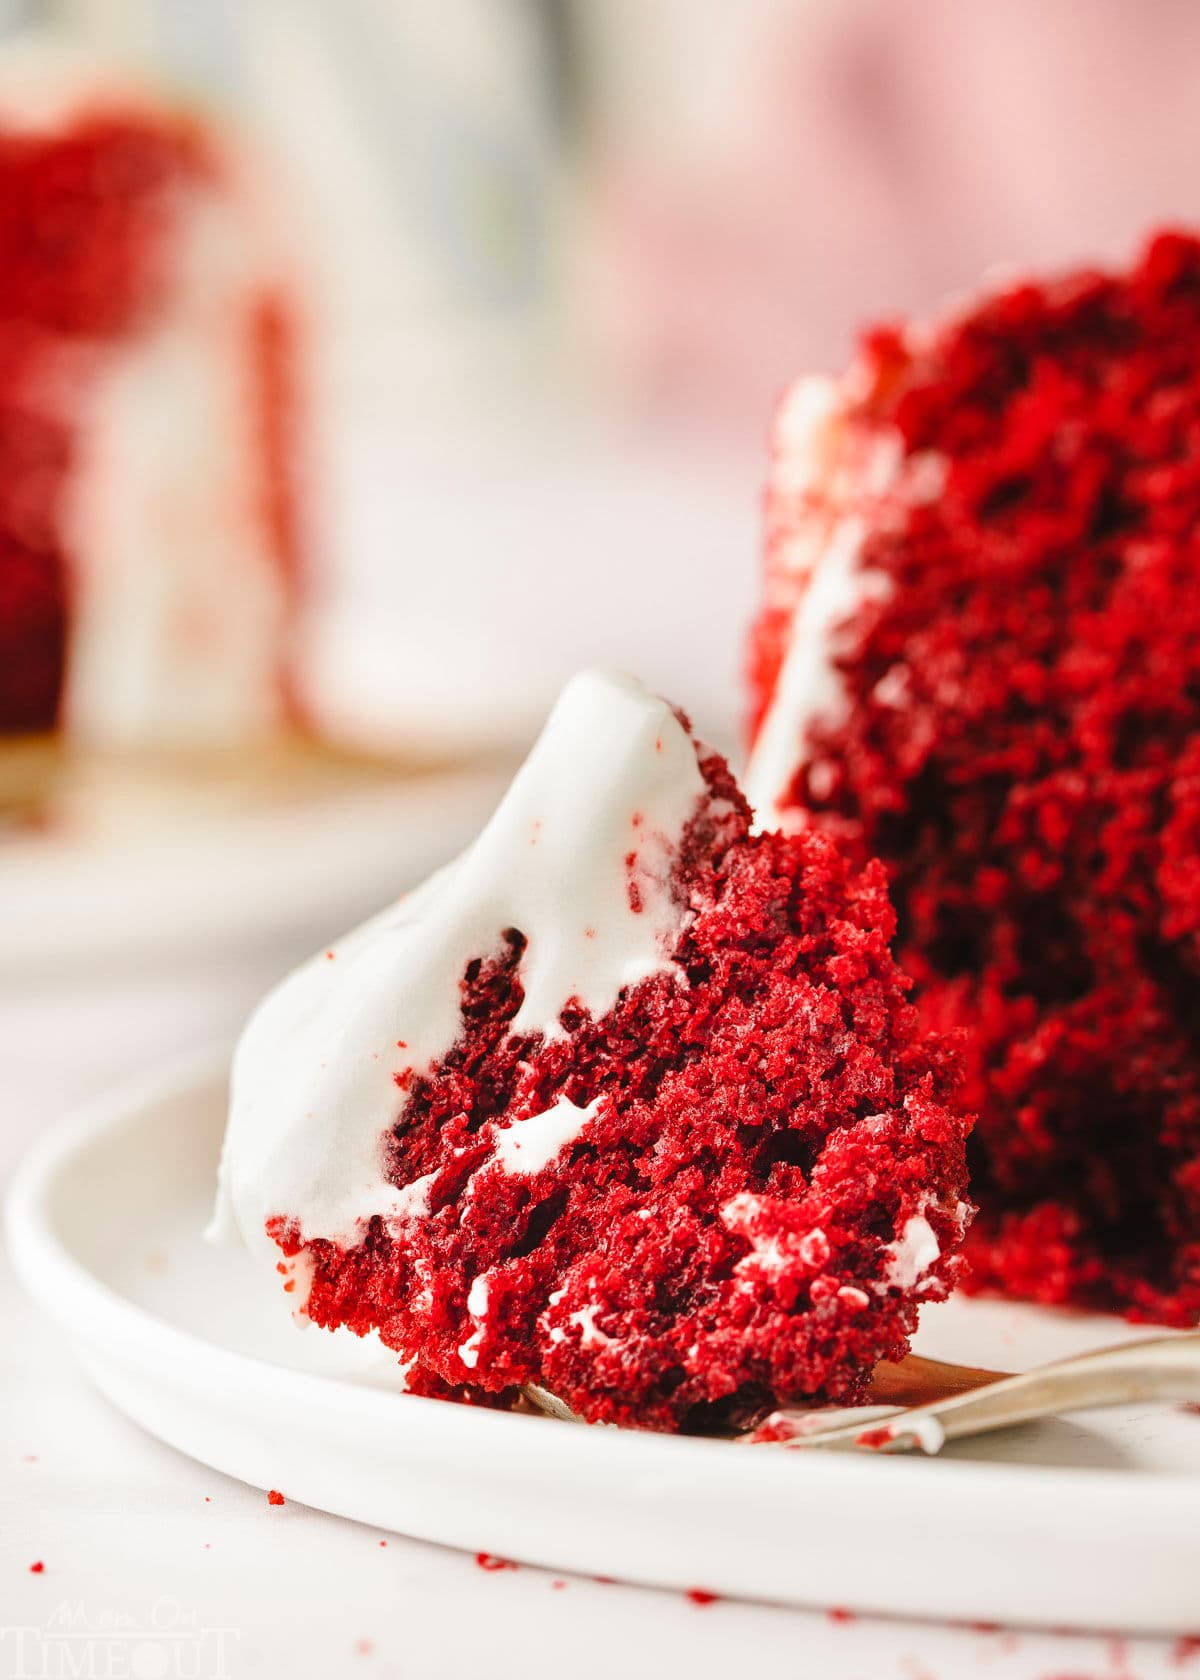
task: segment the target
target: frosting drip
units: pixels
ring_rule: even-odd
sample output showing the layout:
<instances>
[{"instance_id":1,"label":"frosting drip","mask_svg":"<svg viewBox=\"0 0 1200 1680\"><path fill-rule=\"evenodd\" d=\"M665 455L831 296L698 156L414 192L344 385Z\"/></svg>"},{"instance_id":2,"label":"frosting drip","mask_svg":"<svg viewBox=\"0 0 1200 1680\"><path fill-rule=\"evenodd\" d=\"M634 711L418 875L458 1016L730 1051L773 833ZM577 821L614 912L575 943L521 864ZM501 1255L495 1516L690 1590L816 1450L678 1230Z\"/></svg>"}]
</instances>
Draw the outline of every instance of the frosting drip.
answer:
<instances>
[{"instance_id":1,"label":"frosting drip","mask_svg":"<svg viewBox=\"0 0 1200 1680\"><path fill-rule=\"evenodd\" d=\"M519 930L526 941L519 970L524 993L513 1032L559 1034L559 1014L571 1002L598 1016L610 1010L622 990L667 967L692 914L672 881L680 841L708 793L692 741L669 706L630 678L587 671L570 682L498 810L473 846L420 888L296 971L265 1000L247 1025L236 1054L213 1237L240 1238L273 1261L279 1256L265 1226L275 1216L297 1223L305 1240L324 1238L350 1247L371 1217L419 1218L424 1187L392 1185L384 1173L384 1142L404 1106L396 1080L426 1073L453 1047L460 1030L460 985L468 961L498 953L507 930ZM520 1141L551 1145L530 1117ZM555 1116L577 1130L585 1114Z\"/></svg>"}]
</instances>

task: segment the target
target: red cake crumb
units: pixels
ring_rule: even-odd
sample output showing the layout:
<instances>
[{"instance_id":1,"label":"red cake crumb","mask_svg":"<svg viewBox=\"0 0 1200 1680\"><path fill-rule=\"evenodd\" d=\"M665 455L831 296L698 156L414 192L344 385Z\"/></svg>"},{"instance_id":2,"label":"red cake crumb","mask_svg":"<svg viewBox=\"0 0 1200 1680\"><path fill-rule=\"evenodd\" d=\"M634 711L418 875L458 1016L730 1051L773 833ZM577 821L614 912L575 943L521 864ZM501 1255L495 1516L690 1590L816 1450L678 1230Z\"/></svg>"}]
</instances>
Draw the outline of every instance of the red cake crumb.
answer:
<instances>
[{"instance_id":1,"label":"red cake crumb","mask_svg":"<svg viewBox=\"0 0 1200 1680\"><path fill-rule=\"evenodd\" d=\"M29 1564L29 1572L36 1574L44 1573L45 1566L43 1561L39 1560Z\"/></svg>"},{"instance_id":2,"label":"red cake crumb","mask_svg":"<svg viewBox=\"0 0 1200 1680\"><path fill-rule=\"evenodd\" d=\"M267 1495L268 1503L273 1506L283 1506L285 1503L284 1495L278 1490L270 1490Z\"/></svg>"},{"instance_id":3,"label":"red cake crumb","mask_svg":"<svg viewBox=\"0 0 1200 1680\"><path fill-rule=\"evenodd\" d=\"M835 1606L830 1608L827 1612L827 1617L831 1622L843 1624L852 1622L857 1619L854 1612L847 1608Z\"/></svg>"},{"instance_id":4,"label":"red cake crumb","mask_svg":"<svg viewBox=\"0 0 1200 1680\"><path fill-rule=\"evenodd\" d=\"M698 1588L690 1588L685 1591L684 1597L691 1603L700 1607L706 1607L718 1601L718 1595L706 1589Z\"/></svg>"},{"instance_id":5,"label":"red cake crumb","mask_svg":"<svg viewBox=\"0 0 1200 1680\"><path fill-rule=\"evenodd\" d=\"M869 532L859 565L885 581L838 632L834 660L848 703L843 714L809 722L783 802L849 846L854 859L882 858L899 918L898 959L915 980L923 1024L937 1032L968 1028L965 1100L981 1117L971 1146L972 1190L982 1209L968 1244L975 1286L1189 1326L1200 1314L1200 242L1164 233L1125 277L1090 272L1004 290L926 335L882 329L865 340L860 395L847 395L849 428L862 439L891 439L903 455L897 489L863 501ZM755 714L767 710L786 650L789 616L783 554L791 529L812 514L789 504L783 469L771 494L771 592L755 637ZM939 463L944 480L932 495L905 495L905 473Z\"/></svg>"},{"instance_id":6,"label":"red cake crumb","mask_svg":"<svg viewBox=\"0 0 1200 1680\"><path fill-rule=\"evenodd\" d=\"M855 1445L867 1449L882 1449L890 1445L895 1438L895 1430L889 1426L883 1425L863 1431L855 1439Z\"/></svg>"},{"instance_id":7,"label":"red cake crumb","mask_svg":"<svg viewBox=\"0 0 1200 1680\"><path fill-rule=\"evenodd\" d=\"M476 1554L476 1563L478 1567L486 1571L492 1572L518 1569L517 1563L511 1560L482 1551Z\"/></svg>"},{"instance_id":8,"label":"red cake crumb","mask_svg":"<svg viewBox=\"0 0 1200 1680\"><path fill-rule=\"evenodd\" d=\"M504 930L500 955L468 962L461 981L461 1037L439 1064L408 1082L388 1146L388 1175L396 1185L428 1184L428 1212L396 1225L373 1218L357 1248L301 1239L283 1217L267 1227L289 1258L304 1246L313 1275L306 1310L314 1323L376 1333L407 1362L414 1392L509 1404L522 1383L539 1383L587 1419L685 1431L750 1422L783 1402L853 1403L879 1360L905 1356L920 1302L944 1299L957 1274L956 1252L966 1220L964 1143L970 1124L954 1104L958 1054L943 1038L917 1033L904 979L889 954L894 919L879 866L854 871L823 835L750 834L750 813L721 758L699 760L711 795L684 834L671 887L692 913L668 965L630 988L598 1019L569 1002L557 1037L509 1030L522 1001L523 931ZM586 1131L536 1171L510 1173L495 1151L512 1120L566 1101L594 1110ZM911 1254L913 1232L925 1234L919 1263Z\"/></svg>"}]
</instances>

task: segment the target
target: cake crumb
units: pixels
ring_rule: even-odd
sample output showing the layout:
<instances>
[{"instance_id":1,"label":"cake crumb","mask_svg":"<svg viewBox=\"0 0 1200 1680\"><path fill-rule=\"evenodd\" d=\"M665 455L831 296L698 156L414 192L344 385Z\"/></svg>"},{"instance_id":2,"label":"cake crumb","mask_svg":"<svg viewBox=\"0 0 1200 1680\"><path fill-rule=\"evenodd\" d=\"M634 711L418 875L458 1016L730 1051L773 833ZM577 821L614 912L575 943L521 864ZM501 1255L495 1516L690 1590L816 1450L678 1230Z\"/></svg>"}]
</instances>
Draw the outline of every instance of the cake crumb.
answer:
<instances>
[{"instance_id":1,"label":"cake crumb","mask_svg":"<svg viewBox=\"0 0 1200 1680\"><path fill-rule=\"evenodd\" d=\"M476 1563L479 1568L491 1572L506 1570L515 1570L518 1566L514 1561L483 1551L476 1553Z\"/></svg>"},{"instance_id":2,"label":"cake crumb","mask_svg":"<svg viewBox=\"0 0 1200 1680\"><path fill-rule=\"evenodd\" d=\"M268 1491L267 1497L269 1505L276 1506L283 1506L285 1503L284 1495L278 1490L273 1489Z\"/></svg>"},{"instance_id":3,"label":"cake crumb","mask_svg":"<svg viewBox=\"0 0 1200 1680\"><path fill-rule=\"evenodd\" d=\"M43 1561L39 1560L30 1564L29 1569L29 1573L38 1574L44 1573L45 1566Z\"/></svg>"},{"instance_id":4,"label":"cake crumb","mask_svg":"<svg viewBox=\"0 0 1200 1680\"><path fill-rule=\"evenodd\" d=\"M857 1619L855 1613L846 1607L834 1606L827 1611L827 1618L832 1622L842 1624L851 1623Z\"/></svg>"},{"instance_id":5,"label":"cake crumb","mask_svg":"<svg viewBox=\"0 0 1200 1680\"><path fill-rule=\"evenodd\" d=\"M696 1587L687 1589L684 1595L688 1602L700 1607L705 1607L717 1601L719 1595L706 1589Z\"/></svg>"}]
</instances>

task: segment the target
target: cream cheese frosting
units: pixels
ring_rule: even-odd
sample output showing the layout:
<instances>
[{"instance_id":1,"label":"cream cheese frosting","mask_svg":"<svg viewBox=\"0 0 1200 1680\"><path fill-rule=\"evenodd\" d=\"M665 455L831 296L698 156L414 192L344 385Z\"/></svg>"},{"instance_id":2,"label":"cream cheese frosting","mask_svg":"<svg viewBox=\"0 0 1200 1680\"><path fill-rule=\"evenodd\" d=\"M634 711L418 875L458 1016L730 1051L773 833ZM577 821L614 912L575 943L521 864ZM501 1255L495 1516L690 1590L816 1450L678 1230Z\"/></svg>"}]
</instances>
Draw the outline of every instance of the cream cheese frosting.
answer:
<instances>
[{"instance_id":1,"label":"cream cheese frosting","mask_svg":"<svg viewBox=\"0 0 1200 1680\"><path fill-rule=\"evenodd\" d=\"M760 830L803 821L796 811L783 808L788 790L800 768L808 768L813 791L820 797L819 766L811 762L809 731L817 721L836 727L845 718L848 699L837 665L840 634L866 603L886 598L892 586L886 574L862 561L867 539L882 517L936 498L944 485L946 462L933 450L905 457L902 437L894 427L858 419L865 376L856 368L840 381L817 375L798 380L784 399L775 422L768 504L773 531L766 589L794 602L782 666L750 756L743 784ZM893 667L875 694L885 704L904 704L905 671Z\"/></svg>"},{"instance_id":2,"label":"cream cheese frosting","mask_svg":"<svg viewBox=\"0 0 1200 1680\"><path fill-rule=\"evenodd\" d=\"M835 720L846 699L835 665L838 629L885 580L859 565L868 525L856 506L865 492L878 496L896 476L900 459L899 439L881 438L864 464L854 432L848 390L836 380L815 376L797 381L782 404L773 433L772 495L796 506L795 526L778 558L783 573L802 580L791 623L783 665L747 767L744 786L760 828L780 826L780 804L802 761L806 729L817 717Z\"/></svg>"},{"instance_id":3,"label":"cream cheese frosting","mask_svg":"<svg viewBox=\"0 0 1200 1680\"><path fill-rule=\"evenodd\" d=\"M514 1033L560 1033L559 1014L571 1002L603 1015L624 989L666 968L692 914L672 877L684 831L709 795L693 742L670 707L630 677L587 671L570 682L497 812L469 850L429 881L293 973L258 1007L236 1050L213 1237L239 1239L273 1263L280 1257L265 1224L278 1215L296 1224L304 1240L323 1238L350 1247L373 1215L396 1220L420 1217L428 1184L394 1185L384 1173L384 1143L404 1104L396 1080L427 1072L452 1048L460 1029L460 985L467 962L501 952L506 930L518 929L527 941L519 963L524 999L512 1025ZM587 1124L591 1110L561 1105L540 1115L518 1116L502 1141L518 1173Z\"/></svg>"},{"instance_id":4,"label":"cream cheese frosting","mask_svg":"<svg viewBox=\"0 0 1200 1680\"><path fill-rule=\"evenodd\" d=\"M104 747L214 747L269 734L285 721L280 665L286 632L289 594L273 532L263 513L264 456L260 375L252 355L254 316L272 280L235 190L203 186L177 193L161 235L162 293L136 332L96 352L90 379L67 397L79 427L64 513L72 564L72 614L63 711L71 736Z\"/></svg>"}]
</instances>

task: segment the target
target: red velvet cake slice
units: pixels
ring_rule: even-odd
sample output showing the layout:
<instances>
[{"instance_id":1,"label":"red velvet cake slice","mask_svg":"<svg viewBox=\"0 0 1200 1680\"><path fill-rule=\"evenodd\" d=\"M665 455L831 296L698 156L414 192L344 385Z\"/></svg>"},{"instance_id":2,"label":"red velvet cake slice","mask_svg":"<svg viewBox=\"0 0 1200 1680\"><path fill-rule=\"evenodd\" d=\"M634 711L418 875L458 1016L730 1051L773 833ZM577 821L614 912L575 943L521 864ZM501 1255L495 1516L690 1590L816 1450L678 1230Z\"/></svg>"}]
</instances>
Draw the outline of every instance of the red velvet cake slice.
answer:
<instances>
[{"instance_id":1,"label":"red velvet cake slice","mask_svg":"<svg viewBox=\"0 0 1200 1680\"><path fill-rule=\"evenodd\" d=\"M292 1300L313 1323L379 1337L407 1366L414 1391L507 1400L522 1383L542 1384L587 1418L676 1430L749 1419L783 1402L855 1400L879 1360L904 1355L920 1303L946 1296L965 1224L964 1119L953 1104L957 1059L937 1037L919 1035L889 948L893 917L878 866L851 872L833 843L818 835L750 834L750 814L723 760L693 742L685 720L630 679L588 673L571 682L500 808L473 848L424 887L298 971L261 1006L238 1047L217 1224L282 1272Z\"/></svg>"},{"instance_id":2,"label":"red velvet cake slice","mask_svg":"<svg viewBox=\"0 0 1200 1680\"><path fill-rule=\"evenodd\" d=\"M1124 276L1090 273L1002 290L929 330L885 329L867 336L858 365L843 382L802 380L785 400L777 422L767 505L766 594L752 649L755 739L746 790L763 820L835 835L855 861L883 859L899 919L898 951L929 1029L969 1028L967 1103L981 1115L972 1144L972 1185L982 1210L968 1245L975 1282L1048 1302L1072 1302L1187 1325L1200 1314L1200 242L1166 234Z\"/></svg>"}]
</instances>

